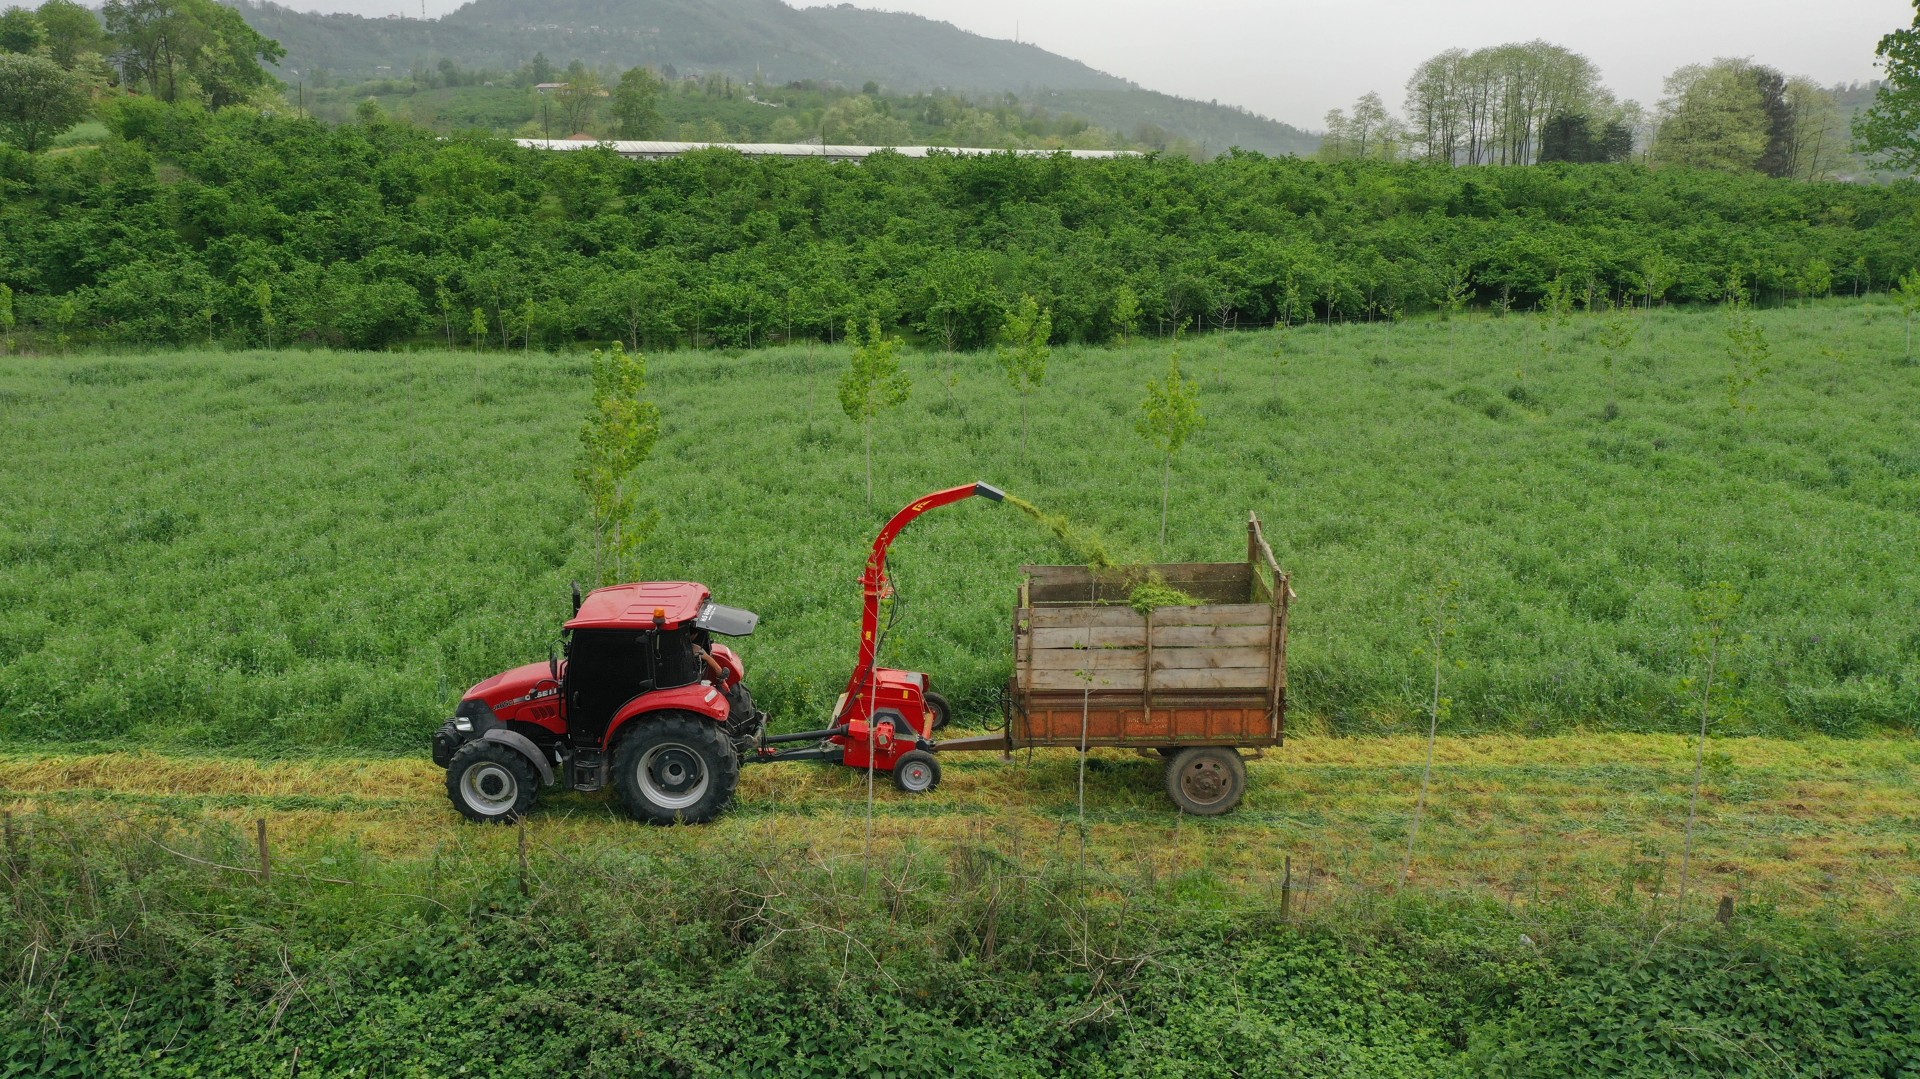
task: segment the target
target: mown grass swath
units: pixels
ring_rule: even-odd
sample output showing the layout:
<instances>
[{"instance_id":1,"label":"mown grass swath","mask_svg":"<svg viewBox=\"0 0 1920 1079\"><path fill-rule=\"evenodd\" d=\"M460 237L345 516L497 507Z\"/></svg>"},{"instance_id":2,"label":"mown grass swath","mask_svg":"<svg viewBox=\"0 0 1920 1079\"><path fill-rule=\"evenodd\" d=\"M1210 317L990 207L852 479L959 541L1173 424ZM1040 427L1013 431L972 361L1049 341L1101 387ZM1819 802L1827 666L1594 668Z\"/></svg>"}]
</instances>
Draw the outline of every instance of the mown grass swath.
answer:
<instances>
[{"instance_id":1,"label":"mown grass swath","mask_svg":"<svg viewBox=\"0 0 1920 1079\"><path fill-rule=\"evenodd\" d=\"M1744 392L1753 412L1728 410L1725 318L1718 310L1645 312L1607 387L1600 319L1576 314L1551 362L1540 361L1536 320L1488 318L1214 335L1182 346L1209 423L1175 459L1167 561L1237 558L1248 510L1258 511L1297 588L1292 690L1296 730L1425 730L1432 670L1421 651L1420 596L1439 571L1458 583L1444 731L1685 730L1693 723L1690 591L1724 580L1741 591L1740 707L1715 716L1715 733L1910 730L1920 709L1920 533L1911 527L1920 474L1907 425L1920 393L1897 308L1878 300L1750 312L1772 347L1771 371ZM588 390L585 360L561 355L248 353L10 359L0 371L12 466L0 474L0 736L13 743L417 750L467 684L545 654L567 609L566 581L591 577L590 546L570 475ZM757 697L789 730L815 723L830 703L855 647L856 574L881 513L928 489L985 478L1127 551L1155 549L1161 455L1131 433L1141 385L1166 367L1166 343L1055 348L1021 459L1016 401L989 356L904 355L914 379L954 364L955 394L915 393L887 421L899 434L875 449L875 510L865 509L862 434L825 406L846 354L808 347L652 357L649 375L664 427L641 486L663 522L633 567L641 577L700 580L765 617L746 654ZM969 724L996 717L1019 565L1074 559L1026 515L981 505L917 523L891 560L906 606L885 660L932 673Z\"/></svg>"}]
</instances>

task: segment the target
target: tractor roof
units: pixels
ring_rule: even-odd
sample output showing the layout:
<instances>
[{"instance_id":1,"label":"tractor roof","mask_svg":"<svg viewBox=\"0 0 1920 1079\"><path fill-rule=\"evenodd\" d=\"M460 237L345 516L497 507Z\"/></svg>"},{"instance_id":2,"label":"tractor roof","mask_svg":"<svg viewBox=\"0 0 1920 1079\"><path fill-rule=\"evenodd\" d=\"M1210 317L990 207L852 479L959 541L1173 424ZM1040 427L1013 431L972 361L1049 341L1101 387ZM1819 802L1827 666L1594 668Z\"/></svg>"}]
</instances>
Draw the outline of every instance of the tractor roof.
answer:
<instances>
[{"instance_id":1,"label":"tractor roof","mask_svg":"<svg viewBox=\"0 0 1920 1079\"><path fill-rule=\"evenodd\" d=\"M586 597L579 610L564 626L569 629L653 629L655 610L662 612L666 629L674 629L695 618L710 598L710 591L705 585L691 582L647 582L611 586L595 590Z\"/></svg>"}]
</instances>

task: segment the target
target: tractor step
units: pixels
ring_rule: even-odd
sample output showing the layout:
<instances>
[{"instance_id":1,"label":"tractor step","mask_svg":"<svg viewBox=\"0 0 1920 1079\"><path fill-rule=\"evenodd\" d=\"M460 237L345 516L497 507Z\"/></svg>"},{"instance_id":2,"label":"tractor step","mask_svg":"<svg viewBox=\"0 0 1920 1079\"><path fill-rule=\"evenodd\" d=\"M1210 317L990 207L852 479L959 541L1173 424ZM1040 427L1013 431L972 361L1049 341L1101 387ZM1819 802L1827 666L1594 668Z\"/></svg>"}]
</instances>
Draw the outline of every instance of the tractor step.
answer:
<instances>
[{"instance_id":1,"label":"tractor step","mask_svg":"<svg viewBox=\"0 0 1920 1079\"><path fill-rule=\"evenodd\" d=\"M584 792L598 791L605 786L607 778L607 763L604 752L598 749L578 749L567 760L568 781L574 790Z\"/></svg>"}]
</instances>

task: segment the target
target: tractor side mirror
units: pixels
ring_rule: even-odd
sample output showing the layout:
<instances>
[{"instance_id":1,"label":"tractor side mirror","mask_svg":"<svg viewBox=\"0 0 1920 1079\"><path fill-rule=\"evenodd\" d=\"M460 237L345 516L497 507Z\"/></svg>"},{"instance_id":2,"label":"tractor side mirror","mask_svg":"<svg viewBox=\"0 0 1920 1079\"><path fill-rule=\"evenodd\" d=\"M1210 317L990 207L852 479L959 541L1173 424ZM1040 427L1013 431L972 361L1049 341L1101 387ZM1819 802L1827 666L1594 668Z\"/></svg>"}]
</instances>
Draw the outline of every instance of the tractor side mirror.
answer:
<instances>
[{"instance_id":1,"label":"tractor side mirror","mask_svg":"<svg viewBox=\"0 0 1920 1079\"><path fill-rule=\"evenodd\" d=\"M582 594L580 585L578 580L571 581L571 589L572 609L574 614L577 615L582 605Z\"/></svg>"}]
</instances>

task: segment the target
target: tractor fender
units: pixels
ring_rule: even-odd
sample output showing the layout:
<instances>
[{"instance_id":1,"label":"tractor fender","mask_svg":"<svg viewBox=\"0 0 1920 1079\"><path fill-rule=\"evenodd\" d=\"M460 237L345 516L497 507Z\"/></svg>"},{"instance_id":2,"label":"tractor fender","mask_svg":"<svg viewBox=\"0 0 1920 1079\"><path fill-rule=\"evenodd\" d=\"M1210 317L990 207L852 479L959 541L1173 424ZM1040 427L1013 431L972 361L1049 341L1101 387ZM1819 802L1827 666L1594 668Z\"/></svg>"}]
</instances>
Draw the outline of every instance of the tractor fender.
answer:
<instances>
[{"instance_id":1,"label":"tractor fender","mask_svg":"<svg viewBox=\"0 0 1920 1079\"><path fill-rule=\"evenodd\" d=\"M730 713L729 697L717 688L705 682L690 685L647 692L629 701L618 710L608 726L604 746L614 745L624 725L646 714L666 710L690 712L721 723L726 721Z\"/></svg>"},{"instance_id":2,"label":"tractor fender","mask_svg":"<svg viewBox=\"0 0 1920 1079\"><path fill-rule=\"evenodd\" d=\"M551 765L545 756L531 740L522 734L499 727L487 729L481 736L481 740L503 744L517 751L530 760L539 772L543 785L552 786L555 781Z\"/></svg>"}]
</instances>

